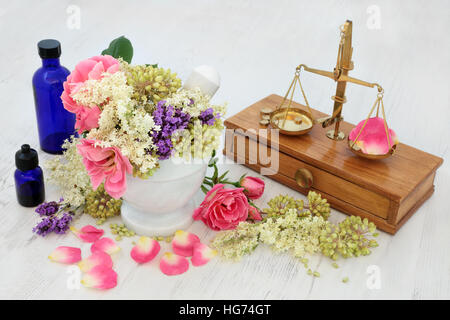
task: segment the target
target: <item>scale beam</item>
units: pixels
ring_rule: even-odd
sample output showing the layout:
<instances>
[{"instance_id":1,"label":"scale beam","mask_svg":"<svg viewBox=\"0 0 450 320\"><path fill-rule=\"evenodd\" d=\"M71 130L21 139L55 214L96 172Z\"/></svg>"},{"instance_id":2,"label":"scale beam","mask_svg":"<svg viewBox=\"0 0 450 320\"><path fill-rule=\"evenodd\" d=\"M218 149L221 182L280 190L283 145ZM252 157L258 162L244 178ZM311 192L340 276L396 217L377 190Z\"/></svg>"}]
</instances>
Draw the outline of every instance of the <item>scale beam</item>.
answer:
<instances>
[{"instance_id":1,"label":"scale beam","mask_svg":"<svg viewBox=\"0 0 450 320\"><path fill-rule=\"evenodd\" d=\"M348 72L353 69L354 66L351 60L353 48L352 47L352 22L348 20L341 27L341 37L338 52L337 62L333 72L312 68L302 64L297 67L297 73L303 68L305 71L327 77L337 82L336 94L331 98L334 100L333 113L331 116L315 120L315 123L321 123L324 128L329 126L335 124L334 130L326 132L328 137L334 140L344 140L345 134L339 130L340 123L343 119L341 115L343 105L346 101L345 93L347 81L349 82L368 87L377 87L379 92L383 93L382 87L376 83L372 83L348 76Z\"/></svg>"}]
</instances>

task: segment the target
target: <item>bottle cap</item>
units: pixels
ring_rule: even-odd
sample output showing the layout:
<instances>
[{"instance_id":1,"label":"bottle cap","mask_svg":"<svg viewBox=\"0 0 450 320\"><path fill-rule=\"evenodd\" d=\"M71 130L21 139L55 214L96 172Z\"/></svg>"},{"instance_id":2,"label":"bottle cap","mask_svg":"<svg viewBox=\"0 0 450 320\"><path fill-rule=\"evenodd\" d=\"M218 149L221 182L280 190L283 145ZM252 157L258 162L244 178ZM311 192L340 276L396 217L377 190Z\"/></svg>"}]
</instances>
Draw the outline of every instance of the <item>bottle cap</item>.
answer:
<instances>
[{"instance_id":1,"label":"bottle cap","mask_svg":"<svg viewBox=\"0 0 450 320\"><path fill-rule=\"evenodd\" d=\"M59 58L61 54L61 45L59 41L52 39L46 39L38 42L38 51L39 55L42 59L53 58Z\"/></svg>"},{"instance_id":2,"label":"bottle cap","mask_svg":"<svg viewBox=\"0 0 450 320\"><path fill-rule=\"evenodd\" d=\"M26 171L31 170L37 167L39 163L37 151L33 149L28 144L24 144L20 147L22 148L16 152L15 157L15 163L17 168L22 171Z\"/></svg>"}]
</instances>

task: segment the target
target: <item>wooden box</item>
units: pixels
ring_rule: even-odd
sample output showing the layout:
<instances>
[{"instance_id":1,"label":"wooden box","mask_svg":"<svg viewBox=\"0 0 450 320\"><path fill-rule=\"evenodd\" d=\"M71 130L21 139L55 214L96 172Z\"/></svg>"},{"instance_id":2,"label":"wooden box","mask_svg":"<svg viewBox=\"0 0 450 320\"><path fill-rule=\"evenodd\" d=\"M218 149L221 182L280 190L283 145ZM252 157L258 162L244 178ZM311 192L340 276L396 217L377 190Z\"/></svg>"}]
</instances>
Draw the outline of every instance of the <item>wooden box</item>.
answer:
<instances>
[{"instance_id":1,"label":"wooden box","mask_svg":"<svg viewBox=\"0 0 450 320\"><path fill-rule=\"evenodd\" d=\"M270 95L224 121L227 129L224 154L242 164L302 193L306 194L310 189L321 193L330 203L332 207L345 213L366 217L375 223L379 229L394 234L408 219L434 192L434 179L437 168L442 164L443 159L404 144L399 144L395 153L392 157L382 160L370 160L358 157L350 151L346 139L342 141L335 141L324 136L328 129L323 129L321 125L315 125L310 133L299 136L289 136L268 132L267 128L259 124L261 108L268 107L273 109L282 102L282 96ZM309 190L298 186L295 177L297 170L305 167L313 175L313 184ZM340 128L347 135L354 126L343 121ZM327 116L313 109L314 118ZM295 103L294 106L304 109L302 105Z\"/></svg>"}]
</instances>

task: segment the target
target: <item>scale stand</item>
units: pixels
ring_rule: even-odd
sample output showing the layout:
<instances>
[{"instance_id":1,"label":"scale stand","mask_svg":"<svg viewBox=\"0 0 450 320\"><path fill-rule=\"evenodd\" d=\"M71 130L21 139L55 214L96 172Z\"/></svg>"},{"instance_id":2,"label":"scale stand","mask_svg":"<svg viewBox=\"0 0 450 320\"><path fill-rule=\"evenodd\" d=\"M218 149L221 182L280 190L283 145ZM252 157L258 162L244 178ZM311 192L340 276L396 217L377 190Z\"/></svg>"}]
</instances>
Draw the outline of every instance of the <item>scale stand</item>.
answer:
<instances>
[{"instance_id":1,"label":"scale stand","mask_svg":"<svg viewBox=\"0 0 450 320\"><path fill-rule=\"evenodd\" d=\"M349 71L354 69L353 61L351 60L353 48L352 47L352 22L348 20L340 27L341 34L336 66L333 72L311 68L303 64L299 65L296 70L297 78L302 68L306 71L330 78L337 82L337 86L335 95L331 97L334 101L333 112L331 116L314 120L314 123L321 123L323 128L330 126L335 124L334 130L330 130L326 134L327 137L334 140L343 140L345 137L345 133L340 130L340 123L343 119L342 114L342 110L343 104L347 101L345 93L347 82L350 82L372 88L376 86L381 97L384 92L382 87L378 84L368 82L348 76ZM298 77L298 81L304 97L307 107L310 109L302 87ZM291 88L289 88L284 100L286 99ZM285 101L279 106L281 107Z\"/></svg>"}]
</instances>

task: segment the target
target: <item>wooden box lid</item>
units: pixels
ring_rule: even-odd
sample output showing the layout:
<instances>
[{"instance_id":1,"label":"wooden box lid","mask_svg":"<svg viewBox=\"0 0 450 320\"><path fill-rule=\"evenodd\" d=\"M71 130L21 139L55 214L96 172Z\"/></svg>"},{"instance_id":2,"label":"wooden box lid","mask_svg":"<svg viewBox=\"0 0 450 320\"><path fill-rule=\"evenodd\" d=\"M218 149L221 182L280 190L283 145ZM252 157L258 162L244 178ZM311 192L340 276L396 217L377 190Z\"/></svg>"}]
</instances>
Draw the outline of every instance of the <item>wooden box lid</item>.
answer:
<instances>
[{"instance_id":1,"label":"wooden box lid","mask_svg":"<svg viewBox=\"0 0 450 320\"><path fill-rule=\"evenodd\" d=\"M388 158L381 160L369 160L356 156L350 151L346 139L342 141L335 141L324 136L327 130L316 124L309 133L301 136L293 136L279 135L279 151L310 164L358 185L381 194L394 201L401 202L442 164L443 159L410 146L400 143L397 147L395 154ZM271 145L270 136L259 136L259 129L267 128L259 124L261 109L266 107L274 109L282 102L283 96L272 94L231 117L225 121L225 127L232 129L240 129L244 130L255 129L257 134L247 133L250 138L258 139ZM340 129L347 135L355 125L342 121ZM313 115L316 119L327 115L313 109ZM294 102L294 106L306 110L306 106Z\"/></svg>"}]
</instances>

